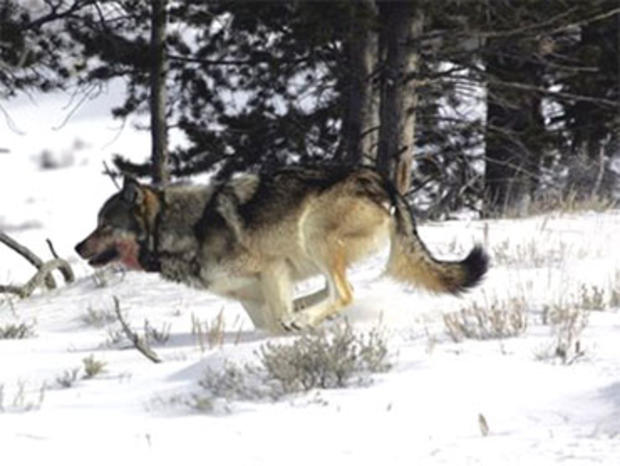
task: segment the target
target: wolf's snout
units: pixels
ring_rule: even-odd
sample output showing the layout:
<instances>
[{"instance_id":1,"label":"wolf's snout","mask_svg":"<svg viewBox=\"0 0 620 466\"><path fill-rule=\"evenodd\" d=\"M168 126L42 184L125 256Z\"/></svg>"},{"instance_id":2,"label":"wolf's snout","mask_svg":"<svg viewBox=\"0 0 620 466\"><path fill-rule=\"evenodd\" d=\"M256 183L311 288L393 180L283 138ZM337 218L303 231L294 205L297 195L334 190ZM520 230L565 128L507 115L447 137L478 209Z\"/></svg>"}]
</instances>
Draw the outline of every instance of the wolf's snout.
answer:
<instances>
[{"instance_id":1,"label":"wolf's snout","mask_svg":"<svg viewBox=\"0 0 620 466\"><path fill-rule=\"evenodd\" d=\"M84 257L83 251L85 242L85 240L80 242L75 246L75 250L80 257Z\"/></svg>"},{"instance_id":2,"label":"wolf's snout","mask_svg":"<svg viewBox=\"0 0 620 466\"><path fill-rule=\"evenodd\" d=\"M74 248L78 255L83 259L89 259L98 252L97 249L97 245L93 240L92 234L88 236L88 237L76 244L75 248Z\"/></svg>"}]
</instances>

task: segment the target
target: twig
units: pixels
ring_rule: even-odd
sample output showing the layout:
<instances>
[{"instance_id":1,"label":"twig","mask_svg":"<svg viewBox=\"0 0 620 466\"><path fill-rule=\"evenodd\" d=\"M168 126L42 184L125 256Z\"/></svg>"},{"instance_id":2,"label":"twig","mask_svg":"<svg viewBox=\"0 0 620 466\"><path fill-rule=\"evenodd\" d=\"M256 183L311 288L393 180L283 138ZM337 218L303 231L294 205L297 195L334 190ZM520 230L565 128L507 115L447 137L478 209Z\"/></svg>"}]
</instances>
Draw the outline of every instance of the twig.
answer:
<instances>
[{"instance_id":1,"label":"twig","mask_svg":"<svg viewBox=\"0 0 620 466\"><path fill-rule=\"evenodd\" d=\"M25 135L26 133L18 128L15 122L12 118L8 111L1 105L0 106L0 113L4 116L6 123L10 130L19 135Z\"/></svg>"},{"instance_id":2,"label":"twig","mask_svg":"<svg viewBox=\"0 0 620 466\"><path fill-rule=\"evenodd\" d=\"M60 265L57 267L63 276L66 283L70 283L74 281L75 277L71 267L64 259L60 258L56 252L52 242L49 238L46 241L51 252L55 259L58 260Z\"/></svg>"},{"instance_id":3,"label":"twig","mask_svg":"<svg viewBox=\"0 0 620 466\"><path fill-rule=\"evenodd\" d=\"M104 174L108 175L114 184L118 191L122 190L121 189L121 188L115 177L115 175L110 169L105 161L103 161L104 170Z\"/></svg>"},{"instance_id":4,"label":"twig","mask_svg":"<svg viewBox=\"0 0 620 466\"><path fill-rule=\"evenodd\" d=\"M591 17L578 21L560 26L550 31L545 31L544 33L547 37L557 33L561 31L579 27L603 20L612 16L616 15L620 13L620 8L614 8ZM541 33L538 37L540 37Z\"/></svg>"},{"instance_id":5,"label":"twig","mask_svg":"<svg viewBox=\"0 0 620 466\"><path fill-rule=\"evenodd\" d=\"M598 98L589 96L570 93L559 91L552 91L542 87L522 83L497 80L491 80L488 85L493 85L527 91L532 91L544 95L557 98L559 100L570 100L588 102L596 104L609 106L617 109L620 105L617 101L603 98Z\"/></svg>"},{"instance_id":6,"label":"twig","mask_svg":"<svg viewBox=\"0 0 620 466\"><path fill-rule=\"evenodd\" d=\"M54 248L53 244L49 238L47 238L46 241L47 244L53 257L56 259L60 258L59 257Z\"/></svg>"},{"instance_id":7,"label":"twig","mask_svg":"<svg viewBox=\"0 0 620 466\"><path fill-rule=\"evenodd\" d=\"M117 297L115 295L113 298L115 306L115 312L125 334L132 343L134 347L148 359L155 363L160 363L162 362L161 358L157 355L139 335L132 331L124 319L120 309L120 303Z\"/></svg>"},{"instance_id":8,"label":"twig","mask_svg":"<svg viewBox=\"0 0 620 466\"><path fill-rule=\"evenodd\" d=\"M167 59L173 61L178 61L192 63L198 63L205 66L251 66L263 63L270 63L274 60L269 58L265 59L242 60L228 59L205 59L171 54L167 54ZM286 64L301 64L311 59L311 55L307 55L305 56L287 60L278 60L279 65Z\"/></svg>"},{"instance_id":9,"label":"twig","mask_svg":"<svg viewBox=\"0 0 620 466\"><path fill-rule=\"evenodd\" d=\"M600 190L605 172L605 153L604 148L602 145L599 150L599 156L598 171L594 185L591 194L592 198L593 197L597 196Z\"/></svg>"}]
</instances>

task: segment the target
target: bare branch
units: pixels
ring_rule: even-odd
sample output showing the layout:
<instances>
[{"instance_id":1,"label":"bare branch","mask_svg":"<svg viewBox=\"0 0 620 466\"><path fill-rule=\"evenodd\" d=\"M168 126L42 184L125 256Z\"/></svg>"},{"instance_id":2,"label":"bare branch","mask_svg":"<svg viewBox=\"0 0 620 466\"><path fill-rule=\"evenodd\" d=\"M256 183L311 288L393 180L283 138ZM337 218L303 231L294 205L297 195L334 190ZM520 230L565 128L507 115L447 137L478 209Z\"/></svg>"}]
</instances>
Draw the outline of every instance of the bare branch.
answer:
<instances>
[{"instance_id":1,"label":"bare branch","mask_svg":"<svg viewBox=\"0 0 620 466\"><path fill-rule=\"evenodd\" d=\"M65 262L66 266L58 267L58 268L62 274L64 279L66 283L70 283L74 281L75 277L71 267L68 263L59 257L54 248L53 244L49 238L46 241L51 252L55 259Z\"/></svg>"},{"instance_id":2,"label":"bare branch","mask_svg":"<svg viewBox=\"0 0 620 466\"><path fill-rule=\"evenodd\" d=\"M54 130L58 130L63 128L72 117L82 106L88 99L92 100L101 94L102 90L100 84L96 83L85 87L81 96L77 103L73 104L72 103L78 91L78 89L71 98L69 104L68 102L68 107L72 105L67 114L60 123L52 128Z\"/></svg>"},{"instance_id":3,"label":"bare branch","mask_svg":"<svg viewBox=\"0 0 620 466\"><path fill-rule=\"evenodd\" d=\"M558 15L545 21L506 31L489 31L480 33L480 37L486 38L507 37L518 34L520 34L537 29L543 29L559 20L567 17L574 13L578 9L574 7L566 11L565 11ZM566 28L567 25L556 28L556 32Z\"/></svg>"},{"instance_id":4,"label":"bare branch","mask_svg":"<svg viewBox=\"0 0 620 466\"><path fill-rule=\"evenodd\" d=\"M108 175L113 183L119 192L121 188L117 180L116 181L116 176L114 172L112 172L106 162L107 161L103 161L104 170L104 174Z\"/></svg>"},{"instance_id":5,"label":"bare branch","mask_svg":"<svg viewBox=\"0 0 620 466\"><path fill-rule=\"evenodd\" d=\"M20 244L5 233L0 230L0 241L19 254L23 257L35 267L39 269L43 266L44 262L28 248ZM45 280L47 288L52 289L56 288L56 283L53 277L50 274Z\"/></svg>"},{"instance_id":6,"label":"bare branch","mask_svg":"<svg viewBox=\"0 0 620 466\"><path fill-rule=\"evenodd\" d=\"M59 258L59 257L56 252L54 247L53 244L49 238L47 238L46 241L47 244L53 257L57 259Z\"/></svg>"},{"instance_id":7,"label":"bare branch","mask_svg":"<svg viewBox=\"0 0 620 466\"><path fill-rule=\"evenodd\" d=\"M31 279L23 286L0 285L0 292L16 294L22 298L25 298L31 296L35 289L43 287L45 280L50 276L52 271L59 269L65 277L73 277L73 274L70 265L64 259L53 259L43 264ZM72 279L67 281L73 281L73 278Z\"/></svg>"},{"instance_id":8,"label":"bare branch","mask_svg":"<svg viewBox=\"0 0 620 466\"><path fill-rule=\"evenodd\" d=\"M620 13L620 7L618 7L599 14L583 20L567 24L556 28L550 31L544 33L544 35L548 36L564 30L580 27L602 20ZM542 33L537 36L538 37L542 36Z\"/></svg>"},{"instance_id":9,"label":"bare branch","mask_svg":"<svg viewBox=\"0 0 620 466\"><path fill-rule=\"evenodd\" d=\"M508 87L528 91L533 91L547 96L554 97L563 100L563 99L587 102L608 106L614 108L620 108L620 103L612 100L587 96L559 91L552 91L542 87L516 82L511 82L498 80L494 80L489 83L498 86Z\"/></svg>"},{"instance_id":10,"label":"bare branch","mask_svg":"<svg viewBox=\"0 0 620 466\"><path fill-rule=\"evenodd\" d=\"M134 347L148 359L154 363L161 363L162 361L160 357L149 347L145 340L140 337L139 335L132 331L124 319L121 312L119 299L115 296L113 297L115 308L115 313L127 338L131 341Z\"/></svg>"},{"instance_id":11,"label":"bare branch","mask_svg":"<svg viewBox=\"0 0 620 466\"><path fill-rule=\"evenodd\" d=\"M6 123L10 130L19 135L22 135L27 134L26 133L18 128L15 122L10 115L6 109L1 105L0 106L0 112L4 117Z\"/></svg>"},{"instance_id":12,"label":"bare branch","mask_svg":"<svg viewBox=\"0 0 620 466\"><path fill-rule=\"evenodd\" d=\"M0 241L12 249L23 257L39 270L34 275L24 286L0 285L0 293L12 293L24 298L30 296L36 289L44 286L49 289L53 289L57 287L56 283L51 273L57 269L61 272L66 283L71 283L76 279L70 265L66 260L59 258L55 252L51 240L47 240L49 248L56 259L44 262L36 255L26 247L20 244L5 233L0 231Z\"/></svg>"},{"instance_id":13,"label":"bare branch","mask_svg":"<svg viewBox=\"0 0 620 466\"><path fill-rule=\"evenodd\" d=\"M276 59L251 59L246 60L222 59L207 59L192 57L188 57L171 54L167 54L167 59L171 61L178 61L192 63L198 63L207 66L235 66L256 65L262 63L270 63ZM279 66L286 64L301 64L310 59L310 55L289 60L285 59L277 59Z\"/></svg>"},{"instance_id":14,"label":"bare branch","mask_svg":"<svg viewBox=\"0 0 620 466\"><path fill-rule=\"evenodd\" d=\"M23 30L29 30L36 29L48 23L63 19L71 16L78 11L86 6L94 2L91 0L86 0L84 1L76 0L72 3L73 4L63 11L59 11L60 3L56 5L48 1L44 2L51 8L49 13L38 18L23 26Z\"/></svg>"}]
</instances>

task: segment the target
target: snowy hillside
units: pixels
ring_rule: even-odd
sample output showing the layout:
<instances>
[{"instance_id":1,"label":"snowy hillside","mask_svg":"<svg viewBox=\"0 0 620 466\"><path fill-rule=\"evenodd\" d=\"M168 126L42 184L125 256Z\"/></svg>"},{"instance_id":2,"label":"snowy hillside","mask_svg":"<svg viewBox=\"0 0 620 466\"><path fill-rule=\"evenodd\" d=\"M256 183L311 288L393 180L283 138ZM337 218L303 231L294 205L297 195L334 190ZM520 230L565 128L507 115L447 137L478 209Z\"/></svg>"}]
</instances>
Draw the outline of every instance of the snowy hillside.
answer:
<instances>
[{"instance_id":1,"label":"snowy hillside","mask_svg":"<svg viewBox=\"0 0 620 466\"><path fill-rule=\"evenodd\" d=\"M76 257L72 247L95 226L97 207L115 190L90 147L74 151L74 160L64 168L41 170L39 162L18 151L0 155L0 228L44 258L51 258L44 239L51 238L59 254L69 259L79 278L75 283L22 300L0 294L0 327L23 323L34 333L27 339L0 339L0 449L7 464L38 464L49 459L55 464L170 464L185 459L198 464L265 465L348 464L423 465L483 465L618 464L620 457L620 360L617 349L620 332L620 250L616 247L620 228L620 212L566 214L486 222L451 222L423 225L419 232L435 255L443 258L460 257L477 241L486 245L494 263L483 286L462 298L428 296L414 290L407 290L380 278L382 256L360 265L351 274L357 300L344 315L360 333L380 326L388 344L392 370L373 375L373 383L345 389L313 391L272 401L265 398L224 401L210 412L198 410L188 400L205 390L198 384L209 367L216 372L227 364L256 364L256 351L267 342L287 343L296 337L271 338L254 330L239 305L141 273L107 273L102 279ZM118 323L111 318L116 296L129 324L141 333L146 319L151 327L170 335L166 342L152 342L163 363L154 365L122 338ZM29 279L34 269L9 249L0 244L0 284L19 284ZM104 371L84 379L84 358L105 362ZM470 313L464 330L462 308ZM466 338L465 333L480 334L481 338ZM70 139L56 150L72 146ZM516 336L495 337L502 332Z\"/></svg>"}]
</instances>

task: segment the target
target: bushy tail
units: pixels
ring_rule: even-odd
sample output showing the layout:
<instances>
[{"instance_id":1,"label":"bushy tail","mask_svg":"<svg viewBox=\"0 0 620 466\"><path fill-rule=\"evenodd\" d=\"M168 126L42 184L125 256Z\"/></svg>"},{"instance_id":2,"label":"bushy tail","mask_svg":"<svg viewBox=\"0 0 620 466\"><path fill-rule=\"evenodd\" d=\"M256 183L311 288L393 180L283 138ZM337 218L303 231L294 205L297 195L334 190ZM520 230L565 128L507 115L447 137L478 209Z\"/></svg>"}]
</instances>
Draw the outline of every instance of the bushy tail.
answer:
<instances>
[{"instance_id":1,"label":"bushy tail","mask_svg":"<svg viewBox=\"0 0 620 466\"><path fill-rule=\"evenodd\" d=\"M389 189L393 210L394 224L392 229L390 257L387 266L387 274L400 281L416 286L420 286L430 291L458 294L478 284L485 274L488 268L488 257L481 246L475 246L463 261L441 261L434 258L423 243L417 233L414 220L408 205L404 199L393 187Z\"/></svg>"}]
</instances>

